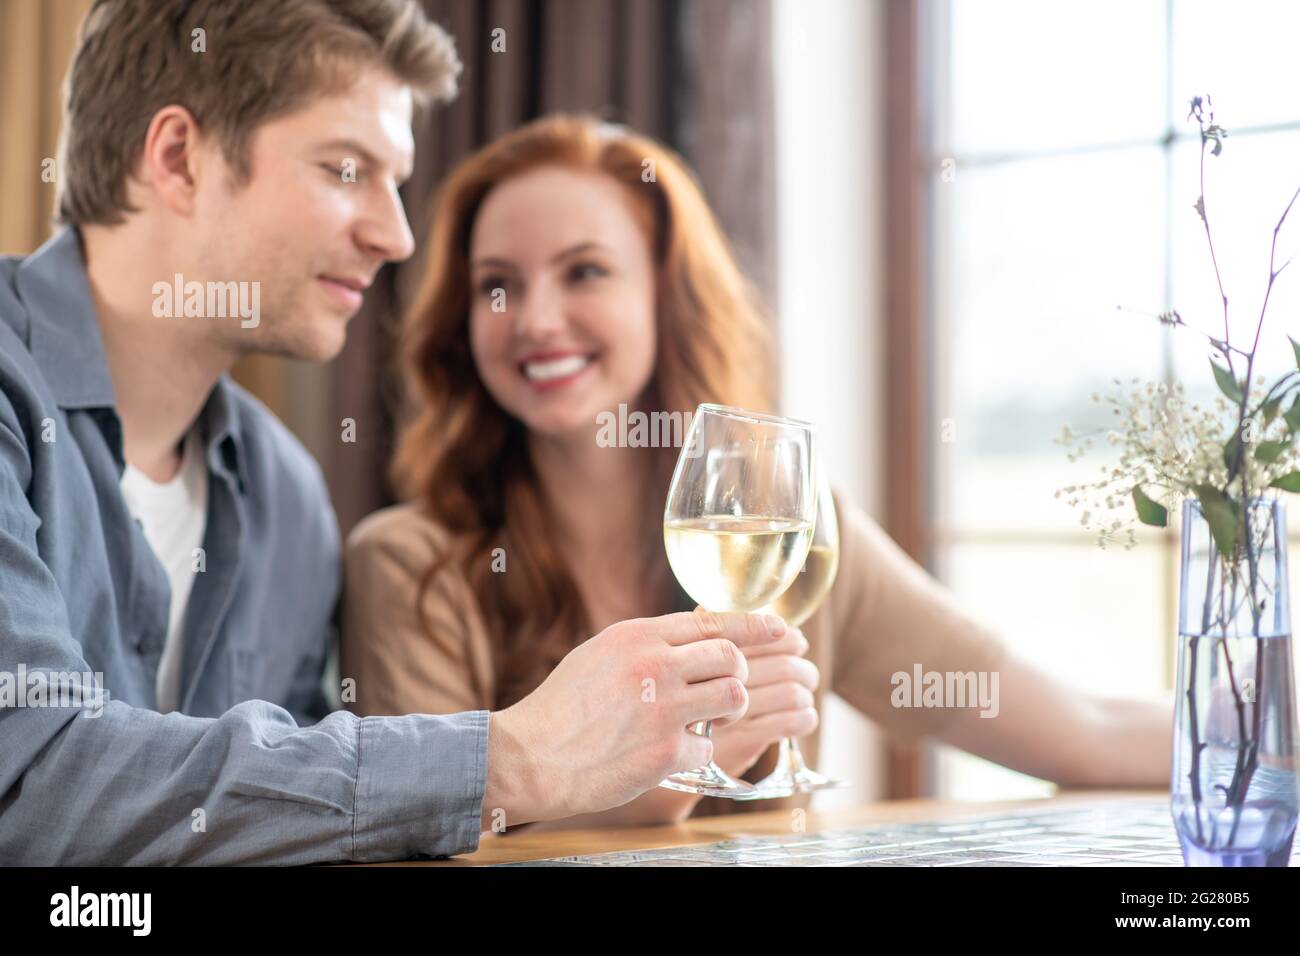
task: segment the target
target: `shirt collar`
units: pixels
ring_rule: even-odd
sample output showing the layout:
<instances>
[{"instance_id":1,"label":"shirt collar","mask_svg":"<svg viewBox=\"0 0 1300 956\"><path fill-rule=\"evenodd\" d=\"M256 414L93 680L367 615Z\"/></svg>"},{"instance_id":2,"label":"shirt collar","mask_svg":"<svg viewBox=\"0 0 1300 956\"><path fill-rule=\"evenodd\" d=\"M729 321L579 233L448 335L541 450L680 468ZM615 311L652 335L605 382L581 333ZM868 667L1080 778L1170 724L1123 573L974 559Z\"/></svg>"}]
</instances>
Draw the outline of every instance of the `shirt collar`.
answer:
<instances>
[{"instance_id":1,"label":"shirt collar","mask_svg":"<svg viewBox=\"0 0 1300 956\"><path fill-rule=\"evenodd\" d=\"M115 410L115 395L89 286L80 235L74 227L60 230L18 266L17 287L28 315L30 350L59 406L65 410L103 408ZM205 402L198 419L210 467L234 474L242 492L247 482L239 407L228 376L222 376Z\"/></svg>"},{"instance_id":2,"label":"shirt collar","mask_svg":"<svg viewBox=\"0 0 1300 956\"><path fill-rule=\"evenodd\" d=\"M247 484L246 457L244 450L239 404L234 393L234 388L227 376L222 376L207 399L199 416L209 464L215 470L233 474L237 481L241 493L246 493Z\"/></svg>"},{"instance_id":3,"label":"shirt collar","mask_svg":"<svg viewBox=\"0 0 1300 956\"><path fill-rule=\"evenodd\" d=\"M75 229L65 229L58 232L21 263L17 271L16 285L28 316L30 350L59 406L66 409L109 408L115 406L115 395L108 371L101 334L96 320L79 236Z\"/></svg>"}]
</instances>

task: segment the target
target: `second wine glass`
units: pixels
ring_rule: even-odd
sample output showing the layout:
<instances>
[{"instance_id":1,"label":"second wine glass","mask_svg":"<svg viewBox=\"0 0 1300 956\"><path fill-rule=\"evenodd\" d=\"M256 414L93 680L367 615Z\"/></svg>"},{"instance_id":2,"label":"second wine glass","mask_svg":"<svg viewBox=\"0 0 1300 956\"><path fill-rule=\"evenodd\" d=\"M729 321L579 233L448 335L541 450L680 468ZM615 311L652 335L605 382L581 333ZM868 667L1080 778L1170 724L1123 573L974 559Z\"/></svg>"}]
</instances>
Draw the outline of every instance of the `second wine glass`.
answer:
<instances>
[{"instance_id":1,"label":"second wine glass","mask_svg":"<svg viewBox=\"0 0 1300 956\"><path fill-rule=\"evenodd\" d=\"M810 550L804 567L791 585L769 608L793 626L801 627L812 617L829 592L835 580L839 565L840 537L837 516L826 470L818 467L818 510ZM759 795L777 797L845 786L844 782L829 778L808 767L796 739L791 737L781 740L775 769L755 785Z\"/></svg>"}]
</instances>

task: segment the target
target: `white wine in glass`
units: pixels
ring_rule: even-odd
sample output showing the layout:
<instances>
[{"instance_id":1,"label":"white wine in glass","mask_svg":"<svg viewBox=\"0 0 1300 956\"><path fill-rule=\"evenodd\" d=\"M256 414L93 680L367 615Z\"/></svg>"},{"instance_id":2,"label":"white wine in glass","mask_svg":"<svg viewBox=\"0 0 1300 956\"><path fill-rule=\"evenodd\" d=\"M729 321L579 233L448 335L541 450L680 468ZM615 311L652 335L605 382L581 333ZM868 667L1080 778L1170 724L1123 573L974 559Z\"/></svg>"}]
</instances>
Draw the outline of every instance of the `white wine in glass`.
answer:
<instances>
[{"instance_id":1,"label":"white wine in glass","mask_svg":"<svg viewBox=\"0 0 1300 956\"><path fill-rule=\"evenodd\" d=\"M791 585L772 605L772 611L794 626L801 627L815 612L830 589L837 573L839 557L838 546L818 542L814 539L804 566Z\"/></svg>"},{"instance_id":2,"label":"white wine in glass","mask_svg":"<svg viewBox=\"0 0 1300 956\"><path fill-rule=\"evenodd\" d=\"M837 517L825 469L818 469L818 512L806 563L789 588L774 601L770 609L794 626L802 626L816 611L832 587L838 570L840 541ZM842 781L831 779L807 767L797 742L793 737L781 740L775 769L755 785L759 795L773 797L835 788L845 785Z\"/></svg>"},{"instance_id":3,"label":"white wine in glass","mask_svg":"<svg viewBox=\"0 0 1300 956\"><path fill-rule=\"evenodd\" d=\"M715 611L747 611L762 606L764 597L780 584L795 577L799 569L799 555L807 554L813 528L806 522L766 518L734 517L709 518L673 520L665 523L665 543L670 564L679 580L689 581L688 592L699 605Z\"/></svg>"},{"instance_id":4,"label":"white wine in glass","mask_svg":"<svg viewBox=\"0 0 1300 956\"><path fill-rule=\"evenodd\" d=\"M664 512L665 546L670 567L684 590L706 610L750 612L769 605L790 586L807 558L817 506L813 427L809 423L705 403L697 408L675 469ZM668 776L661 784L664 788L734 799L752 799L761 796L752 784L733 779L712 761L706 766ZM709 737L712 722L702 722L697 732Z\"/></svg>"}]
</instances>

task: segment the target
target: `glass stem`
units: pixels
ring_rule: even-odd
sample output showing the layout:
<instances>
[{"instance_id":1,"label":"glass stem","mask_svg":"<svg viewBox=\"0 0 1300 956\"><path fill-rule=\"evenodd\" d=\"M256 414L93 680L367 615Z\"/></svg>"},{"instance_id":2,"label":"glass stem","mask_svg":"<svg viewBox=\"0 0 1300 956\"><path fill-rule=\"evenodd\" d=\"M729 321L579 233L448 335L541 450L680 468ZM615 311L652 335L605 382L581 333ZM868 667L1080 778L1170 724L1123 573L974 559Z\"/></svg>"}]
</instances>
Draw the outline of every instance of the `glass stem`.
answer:
<instances>
[{"instance_id":1,"label":"glass stem","mask_svg":"<svg viewBox=\"0 0 1300 956\"><path fill-rule=\"evenodd\" d=\"M779 746L778 756L774 771L789 775L794 775L806 770L806 765L797 740L790 737L782 739Z\"/></svg>"}]
</instances>

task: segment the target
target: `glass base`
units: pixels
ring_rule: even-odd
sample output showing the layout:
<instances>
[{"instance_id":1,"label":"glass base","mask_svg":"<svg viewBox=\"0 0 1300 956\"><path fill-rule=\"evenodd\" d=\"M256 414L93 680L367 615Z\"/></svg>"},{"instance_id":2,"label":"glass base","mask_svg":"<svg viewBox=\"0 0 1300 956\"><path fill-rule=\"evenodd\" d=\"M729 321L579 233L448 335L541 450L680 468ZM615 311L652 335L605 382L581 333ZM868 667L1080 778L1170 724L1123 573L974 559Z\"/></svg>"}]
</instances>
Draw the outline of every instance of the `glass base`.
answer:
<instances>
[{"instance_id":1,"label":"glass base","mask_svg":"<svg viewBox=\"0 0 1300 956\"><path fill-rule=\"evenodd\" d=\"M1285 867L1289 865L1296 828L1296 811L1285 803L1257 800L1241 808L1199 806L1189 801L1181 803L1174 798L1174 820L1186 867ZM1270 782L1264 772L1265 784ZM1197 836L1197 823L1201 832Z\"/></svg>"},{"instance_id":2,"label":"glass base","mask_svg":"<svg viewBox=\"0 0 1300 956\"><path fill-rule=\"evenodd\" d=\"M732 778L711 761L703 767L670 775L658 785L662 788L708 796L739 800L760 799L757 789L750 783Z\"/></svg>"},{"instance_id":3,"label":"glass base","mask_svg":"<svg viewBox=\"0 0 1300 956\"><path fill-rule=\"evenodd\" d=\"M777 797L808 793L847 786L845 782L827 777L813 770L806 765L797 741L792 738L786 738L781 741L774 770L755 785L759 793L767 797Z\"/></svg>"},{"instance_id":4,"label":"glass base","mask_svg":"<svg viewBox=\"0 0 1300 956\"><path fill-rule=\"evenodd\" d=\"M776 797L807 793L840 788L847 786L845 781L829 778L806 767L803 767L793 772L780 768L758 782L755 786L756 790L765 797Z\"/></svg>"},{"instance_id":5,"label":"glass base","mask_svg":"<svg viewBox=\"0 0 1300 956\"><path fill-rule=\"evenodd\" d=\"M1283 847L1271 851L1260 849L1238 851L1206 850L1196 846L1193 842L1183 839L1181 843L1185 867L1288 867L1291 854L1291 846L1290 841Z\"/></svg>"}]
</instances>

